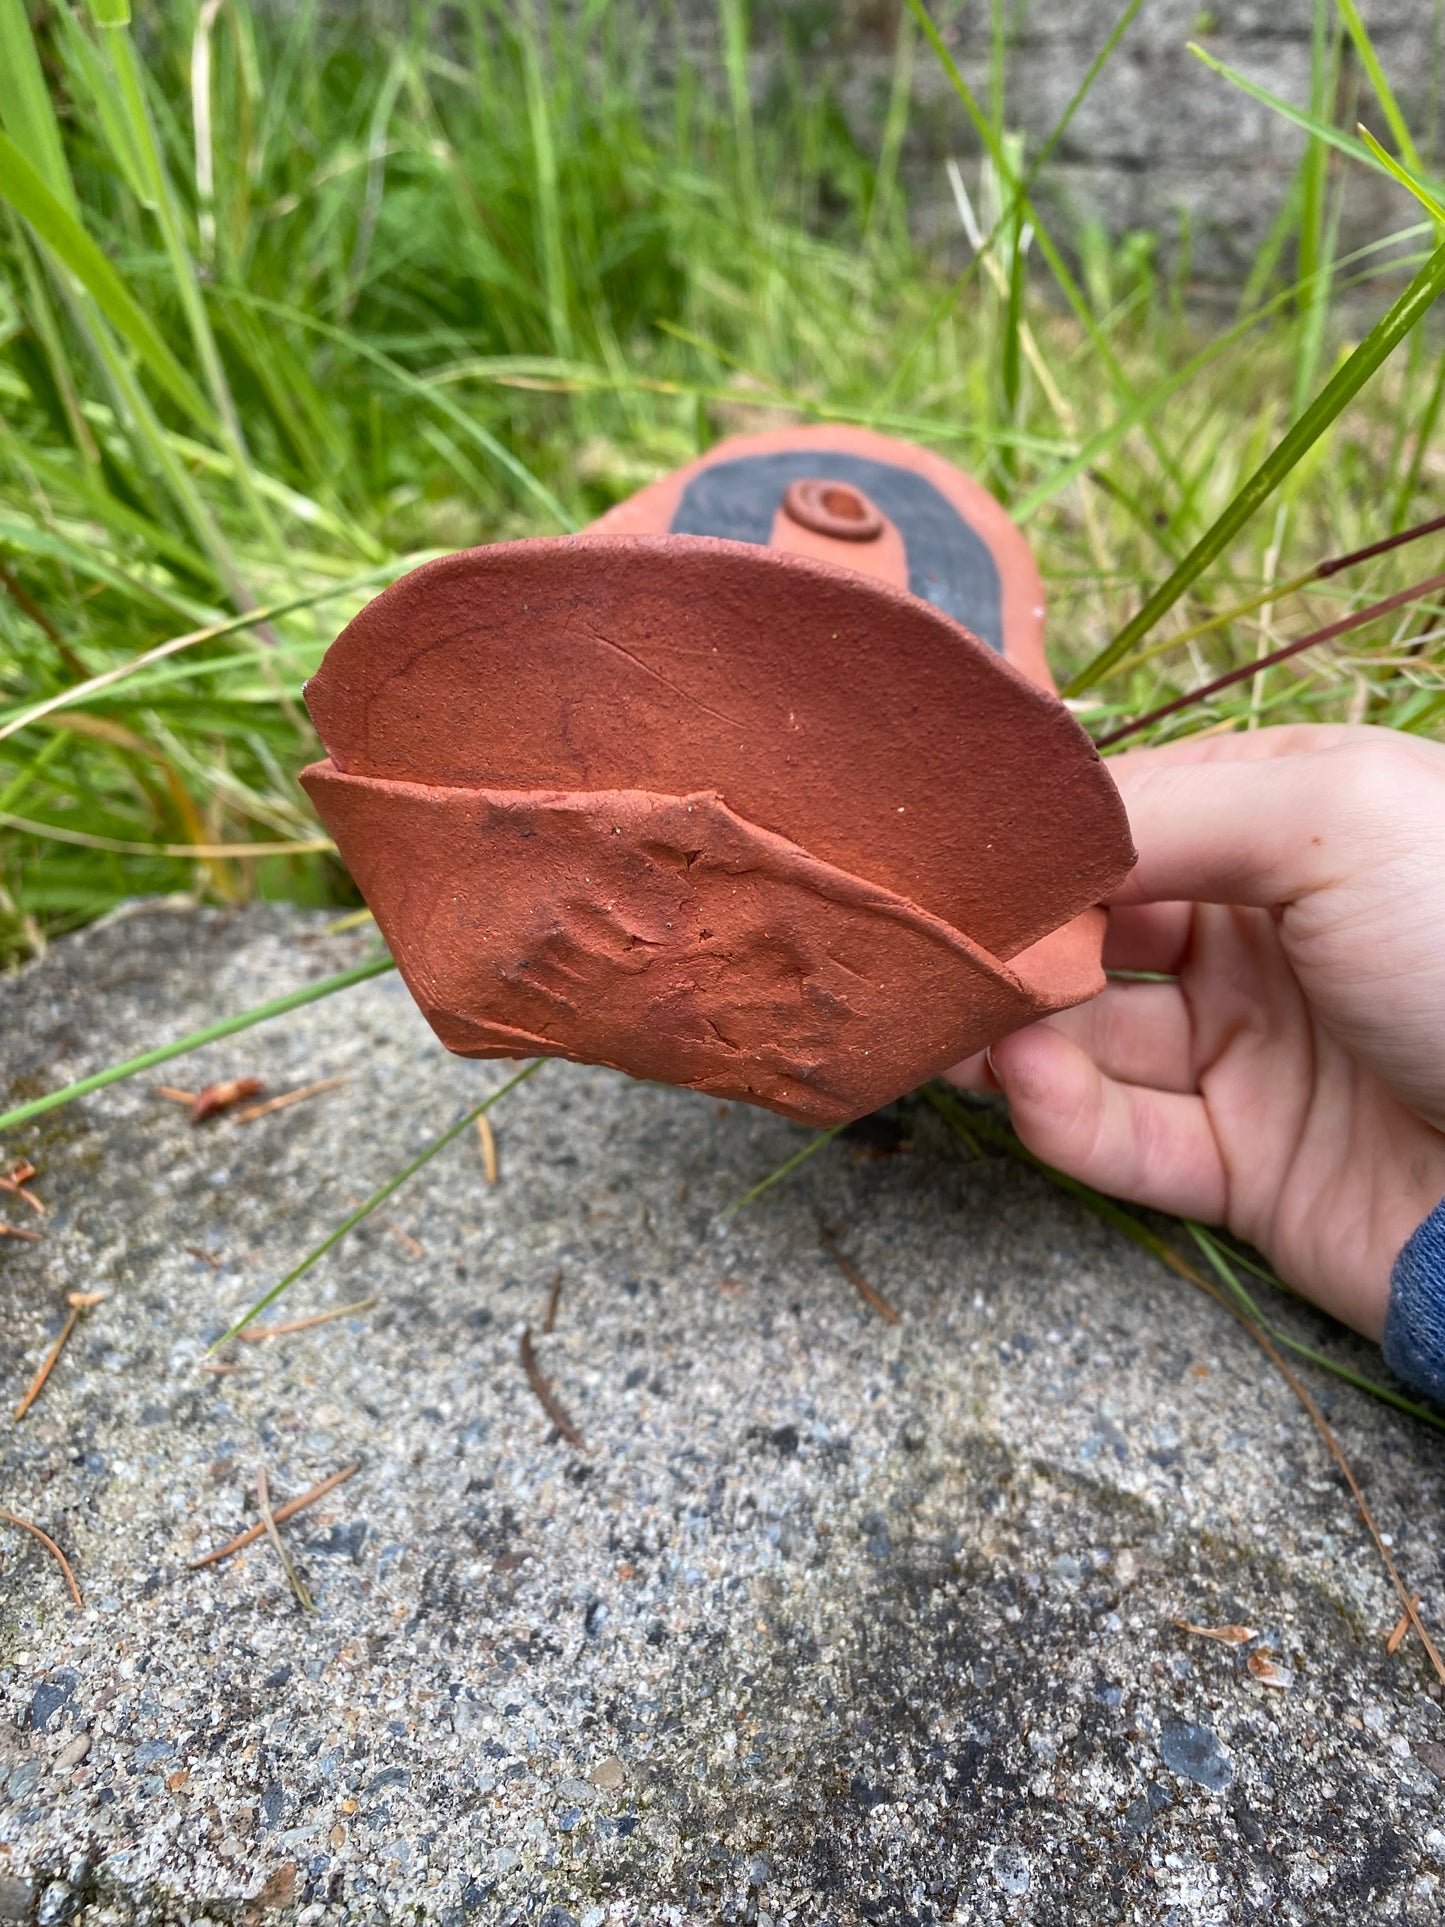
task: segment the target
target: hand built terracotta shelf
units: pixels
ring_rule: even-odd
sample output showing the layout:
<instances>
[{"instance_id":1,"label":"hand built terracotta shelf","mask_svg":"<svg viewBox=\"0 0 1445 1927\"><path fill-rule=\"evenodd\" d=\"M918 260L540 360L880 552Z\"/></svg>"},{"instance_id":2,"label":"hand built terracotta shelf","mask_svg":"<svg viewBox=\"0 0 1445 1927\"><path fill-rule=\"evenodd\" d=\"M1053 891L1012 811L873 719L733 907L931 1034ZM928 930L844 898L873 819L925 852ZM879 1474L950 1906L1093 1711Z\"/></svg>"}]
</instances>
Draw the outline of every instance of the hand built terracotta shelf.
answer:
<instances>
[{"instance_id":1,"label":"hand built terracotta shelf","mask_svg":"<svg viewBox=\"0 0 1445 1927\"><path fill-rule=\"evenodd\" d=\"M862 430L822 428L738 438L627 500L579 536L488 545L424 565L380 594L340 634L305 694L329 757L301 778L372 911L416 1000L446 1047L468 1056L558 1055L757 1104L816 1125L853 1120L1037 1016L1080 1002L1101 988L1102 901L1134 862L1123 805L1090 741L1057 698L1042 647L1043 589L1025 539L985 490L931 453Z\"/></svg>"}]
</instances>

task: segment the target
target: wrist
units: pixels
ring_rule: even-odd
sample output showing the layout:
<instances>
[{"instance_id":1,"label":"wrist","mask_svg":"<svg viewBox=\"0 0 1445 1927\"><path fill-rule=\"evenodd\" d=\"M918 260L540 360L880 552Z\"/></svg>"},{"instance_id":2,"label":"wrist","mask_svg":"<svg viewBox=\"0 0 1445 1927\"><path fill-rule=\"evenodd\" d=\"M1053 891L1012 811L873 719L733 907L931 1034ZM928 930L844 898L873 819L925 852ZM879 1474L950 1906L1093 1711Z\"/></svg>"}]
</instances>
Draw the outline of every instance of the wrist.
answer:
<instances>
[{"instance_id":1,"label":"wrist","mask_svg":"<svg viewBox=\"0 0 1445 1927\"><path fill-rule=\"evenodd\" d=\"M1406 1240L1395 1262L1382 1343L1385 1359L1400 1380L1445 1406L1445 1197Z\"/></svg>"}]
</instances>

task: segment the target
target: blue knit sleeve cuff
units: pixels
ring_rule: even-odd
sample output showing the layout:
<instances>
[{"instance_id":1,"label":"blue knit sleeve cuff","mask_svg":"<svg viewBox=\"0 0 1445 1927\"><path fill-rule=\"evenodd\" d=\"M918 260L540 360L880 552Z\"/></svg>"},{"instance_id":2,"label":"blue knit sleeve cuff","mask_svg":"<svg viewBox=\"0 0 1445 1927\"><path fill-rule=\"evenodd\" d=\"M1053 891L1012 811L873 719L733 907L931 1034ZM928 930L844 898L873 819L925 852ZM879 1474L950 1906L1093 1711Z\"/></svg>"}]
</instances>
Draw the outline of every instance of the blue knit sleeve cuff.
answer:
<instances>
[{"instance_id":1,"label":"blue knit sleeve cuff","mask_svg":"<svg viewBox=\"0 0 1445 1927\"><path fill-rule=\"evenodd\" d=\"M1390 1300L1382 1343L1386 1363L1401 1380L1445 1406L1445 1199L1432 1214L1421 1224L1402 1249L1393 1267Z\"/></svg>"}]
</instances>

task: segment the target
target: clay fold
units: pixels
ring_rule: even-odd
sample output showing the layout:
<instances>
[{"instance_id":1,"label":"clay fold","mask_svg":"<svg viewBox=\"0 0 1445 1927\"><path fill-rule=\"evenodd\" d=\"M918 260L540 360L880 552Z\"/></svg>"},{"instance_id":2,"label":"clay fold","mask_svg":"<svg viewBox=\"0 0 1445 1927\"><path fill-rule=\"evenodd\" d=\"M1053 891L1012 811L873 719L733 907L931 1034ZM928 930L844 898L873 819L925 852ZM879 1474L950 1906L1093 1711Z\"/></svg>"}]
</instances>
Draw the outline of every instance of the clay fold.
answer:
<instances>
[{"instance_id":1,"label":"clay fold","mask_svg":"<svg viewBox=\"0 0 1445 1927\"><path fill-rule=\"evenodd\" d=\"M1007 963L896 891L852 875L735 812L712 790L674 796L636 789L561 791L427 785L344 773L328 761L306 770L301 779L384 930L411 992L445 1046L464 1056L556 1055L759 1105L812 1125L840 1124L883 1104L1006 1033L1102 988L1097 927L1085 915Z\"/></svg>"}]
</instances>

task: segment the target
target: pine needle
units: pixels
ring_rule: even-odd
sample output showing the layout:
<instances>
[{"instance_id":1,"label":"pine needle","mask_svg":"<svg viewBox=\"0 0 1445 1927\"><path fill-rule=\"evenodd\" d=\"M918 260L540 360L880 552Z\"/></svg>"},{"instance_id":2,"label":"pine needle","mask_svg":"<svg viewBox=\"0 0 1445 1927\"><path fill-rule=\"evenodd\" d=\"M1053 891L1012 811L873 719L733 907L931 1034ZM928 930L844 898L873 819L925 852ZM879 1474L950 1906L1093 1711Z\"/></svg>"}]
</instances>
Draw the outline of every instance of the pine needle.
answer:
<instances>
[{"instance_id":1,"label":"pine needle","mask_svg":"<svg viewBox=\"0 0 1445 1927\"><path fill-rule=\"evenodd\" d=\"M297 1497L284 1503L273 1511L273 1519L278 1525L314 1504L354 1476L360 1469L360 1461L353 1462L319 1482ZM259 1539L267 1530L265 1522L259 1522L216 1549L188 1563L191 1570L199 1569L226 1559Z\"/></svg>"},{"instance_id":2,"label":"pine needle","mask_svg":"<svg viewBox=\"0 0 1445 1927\"><path fill-rule=\"evenodd\" d=\"M303 1613L310 1614L315 1612L314 1601L299 1575L278 1530L277 1520L271 1509L267 1476L263 1466L258 1467L256 1485L258 1505L263 1527L276 1552L292 1590Z\"/></svg>"},{"instance_id":3,"label":"pine needle","mask_svg":"<svg viewBox=\"0 0 1445 1927\"><path fill-rule=\"evenodd\" d=\"M84 1602L71 1568L64 1554L53 1539L32 1522L4 1510L0 1510L0 1519L35 1536L51 1553L60 1567L77 1608L84 1610Z\"/></svg>"}]
</instances>

